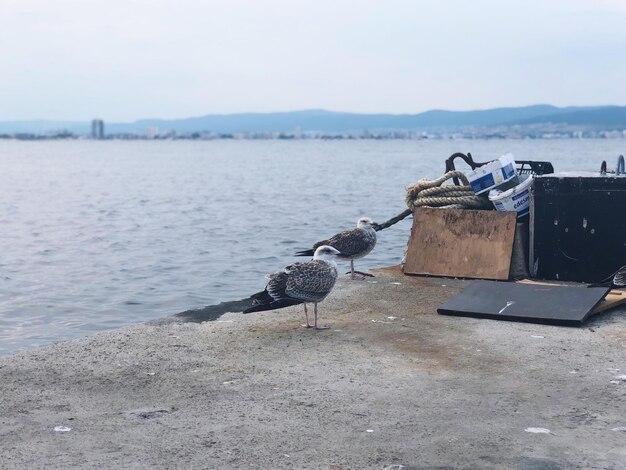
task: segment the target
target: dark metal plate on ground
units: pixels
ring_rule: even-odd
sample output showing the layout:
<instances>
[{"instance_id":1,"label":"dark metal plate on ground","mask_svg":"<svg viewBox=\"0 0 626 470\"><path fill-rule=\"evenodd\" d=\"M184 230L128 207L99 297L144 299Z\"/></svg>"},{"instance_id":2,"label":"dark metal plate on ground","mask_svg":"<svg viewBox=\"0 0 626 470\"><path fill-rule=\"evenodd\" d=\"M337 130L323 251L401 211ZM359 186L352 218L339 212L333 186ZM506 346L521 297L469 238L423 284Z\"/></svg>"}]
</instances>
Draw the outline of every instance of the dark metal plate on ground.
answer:
<instances>
[{"instance_id":1,"label":"dark metal plate on ground","mask_svg":"<svg viewBox=\"0 0 626 470\"><path fill-rule=\"evenodd\" d=\"M591 288L584 286L574 286L530 284L489 281L480 280L472 282L459 294L446 302L437 310L439 314L517 321L578 326L582 325L591 314L595 306L601 302L610 289L605 287Z\"/></svg>"}]
</instances>

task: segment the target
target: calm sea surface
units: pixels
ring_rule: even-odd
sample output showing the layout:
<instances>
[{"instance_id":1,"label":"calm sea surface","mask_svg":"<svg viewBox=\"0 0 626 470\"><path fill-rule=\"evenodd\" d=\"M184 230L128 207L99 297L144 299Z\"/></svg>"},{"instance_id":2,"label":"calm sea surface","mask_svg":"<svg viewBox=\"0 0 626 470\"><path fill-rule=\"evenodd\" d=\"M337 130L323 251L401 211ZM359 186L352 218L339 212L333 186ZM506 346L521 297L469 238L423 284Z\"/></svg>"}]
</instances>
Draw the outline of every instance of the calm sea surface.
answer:
<instances>
[{"instance_id":1,"label":"calm sea surface","mask_svg":"<svg viewBox=\"0 0 626 470\"><path fill-rule=\"evenodd\" d=\"M477 160L490 159L510 150L517 158L551 160L557 169L597 169L605 157L613 167L617 154L626 152L626 140L448 141L214 141L206 142L172 141L157 142L89 141L30 142L0 141L0 354L172 314L186 309L241 298L264 287L264 274L295 260L292 253L353 224L363 214L382 222L404 209L404 186L421 177L437 177L443 172L445 158L455 151L472 152ZM379 244L367 259L356 264L358 268L388 265L401 260L410 224L409 219L379 234Z\"/></svg>"}]
</instances>

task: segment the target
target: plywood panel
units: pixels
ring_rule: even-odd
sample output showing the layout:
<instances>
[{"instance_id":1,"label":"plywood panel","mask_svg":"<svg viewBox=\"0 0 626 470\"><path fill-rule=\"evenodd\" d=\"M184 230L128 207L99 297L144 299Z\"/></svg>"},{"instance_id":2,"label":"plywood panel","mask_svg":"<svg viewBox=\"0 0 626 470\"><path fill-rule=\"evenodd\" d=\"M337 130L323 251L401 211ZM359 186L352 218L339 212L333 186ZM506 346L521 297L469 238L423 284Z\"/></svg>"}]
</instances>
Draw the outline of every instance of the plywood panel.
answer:
<instances>
[{"instance_id":1,"label":"plywood panel","mask_svg":"<svg viewBox=\"0 0 626 470\"><path fill-rule=\"evenodd\" d=\"M417 208L413 215L413 224L407 250L403 273L414 274L502 280L508 279L517 217L514 212L482 211L458 209Z\"/></svg>"}]
</instances>

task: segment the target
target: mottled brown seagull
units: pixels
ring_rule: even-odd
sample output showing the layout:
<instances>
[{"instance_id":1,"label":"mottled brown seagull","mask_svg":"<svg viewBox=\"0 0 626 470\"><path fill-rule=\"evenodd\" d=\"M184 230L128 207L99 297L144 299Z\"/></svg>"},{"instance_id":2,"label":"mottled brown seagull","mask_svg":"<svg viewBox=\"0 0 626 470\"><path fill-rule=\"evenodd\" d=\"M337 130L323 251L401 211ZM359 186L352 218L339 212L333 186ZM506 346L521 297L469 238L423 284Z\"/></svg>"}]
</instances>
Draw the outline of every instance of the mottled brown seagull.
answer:
<instances>
[{"instance_id":1,"label":"mottled brown seagull","mask_svg":"<svg viewBox=\"0 0 626 470\"><path fill-rule=\"evenodd\" d=\"M265 290L250 296L254 304L242 313L246 313L277 309L293 305L303 304L307 328L313 327L318 330L327 328L318 326L318 311L317 304L326 298L333 288L337 278L337 268L334 260L340 255L339 251L330 246L320 246L316 248L312 260L305 262L297 262L282 269L284 270L267 275L268 282ZM314 303L314 325L309 325L307 303Z\"/></svg>"},{"instance_id":2,"label":"mottled brown seagull","mask_svg":"<svg viewBox=\"0 0 626 470\"><path fill-rule=\"evenodd\" d=\"M353 229L341 232L326 240L321 241L314 244L312 249L297 252L295 256L311 256L318 247L323 245L327 245L337 249L340 253L339 258L347 260L350 260L350 268L351 278L354 279L355 270L354 267L354 260L364 257L372 251L375 246L377 241L376 232L374 228L374 223L369 217L362 217L357 222L357 227ZM359 273L361 274L370 275L365 273Z\"/></svg>"}]
</instances>

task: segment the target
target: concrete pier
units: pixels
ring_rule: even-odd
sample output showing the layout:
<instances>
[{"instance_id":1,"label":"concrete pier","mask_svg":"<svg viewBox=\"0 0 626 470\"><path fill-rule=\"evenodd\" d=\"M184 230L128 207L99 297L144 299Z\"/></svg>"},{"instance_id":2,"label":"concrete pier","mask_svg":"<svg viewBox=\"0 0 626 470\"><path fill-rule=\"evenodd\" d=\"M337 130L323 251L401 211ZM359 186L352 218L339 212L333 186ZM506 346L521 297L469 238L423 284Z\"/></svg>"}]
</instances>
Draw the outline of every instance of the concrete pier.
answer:
<instances>
[{"instance_id":1,"label":"concrete pier","mask_svg":"<svg viewBox=\"0 0 626 470\"><path fill-rule=\"evenodd\" d=\"M376 278L352 281L343 278L329 299L321 305L322 322L332 329L317 332L300 327L304 320L301 308L247 315L228 313L211 322L140 325L0 358L0 468L380 468L510 468L514 469L623 468L626 461L626 312L620 310L594 318L584 329L439 316L435 307L460 290L464 281L407 277L392 269L379 271Z\"/></svg>"}]
</instances>

